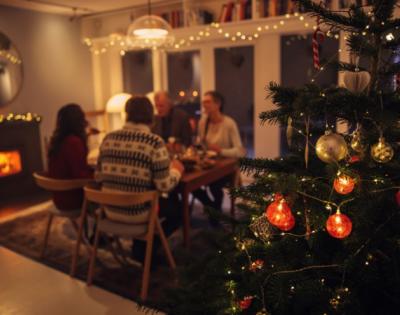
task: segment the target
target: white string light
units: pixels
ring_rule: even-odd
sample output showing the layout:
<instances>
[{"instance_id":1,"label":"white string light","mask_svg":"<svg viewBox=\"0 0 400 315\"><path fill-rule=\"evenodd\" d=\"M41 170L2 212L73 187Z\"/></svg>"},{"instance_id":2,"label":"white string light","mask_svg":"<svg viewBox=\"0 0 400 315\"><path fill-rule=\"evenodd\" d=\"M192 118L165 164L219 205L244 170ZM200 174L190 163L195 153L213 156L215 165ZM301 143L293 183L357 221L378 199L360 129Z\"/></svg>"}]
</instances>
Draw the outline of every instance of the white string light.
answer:
<instances>
[{"instance_id":1,"label":"white string light","mask_svg":"<svg viewBox=\"0 0 400 315\"><path fill-rule=\"evenodd\" d=\"M196 31L196 33L177 39L177 42L170 48L179 49L183 47L191 46L191 42L205 40L214 35L234 41L253 41L259 38L264 33L270 30L277 30L286 27L288 23L285 23L284 19L288 20L290 19L294 20L297 19L301 21L305 21L305 16L296 12L293 14L286 14L278 21L272 25L256 26L253 32L249 32L247 33L240 30L233 35L223 29L220 23L214 22L204 27L204 29ZM95 55L105 54L109 49L115 46L119 46L123 48L120 52L121 56L125 55L126 51L133 48L130 45L125 36L121 34L112 33L107 40L102 42L98 41L94 44L94 39L88 38L84 38L83 43L89 47L91 52ZM309 29L311 25L308 21L300 25L306 29ZM339 39L339 35L335 35L335 39ZM229 23L227 23L222 25L228 27ZM328 31L327 36L331 36L330 31ZM311 26L315 30L316 24Z\"/></svg>"}]
</instances>

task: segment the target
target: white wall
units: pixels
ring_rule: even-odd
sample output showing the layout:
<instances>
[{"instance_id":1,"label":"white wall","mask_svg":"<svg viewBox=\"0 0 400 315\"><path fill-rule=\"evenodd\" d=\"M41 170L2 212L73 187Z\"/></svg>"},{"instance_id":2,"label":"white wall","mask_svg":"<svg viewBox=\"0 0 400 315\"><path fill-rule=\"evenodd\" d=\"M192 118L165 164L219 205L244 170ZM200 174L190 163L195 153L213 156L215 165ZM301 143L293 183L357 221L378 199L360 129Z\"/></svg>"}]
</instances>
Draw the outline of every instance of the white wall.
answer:
<instances>
[{"instance_id":1,"label":"white wall","mask_svg":"<svg viewBox=\"0 0 400 315\"><path fill-rule=\"evenodd\" d=\"M75 102L81 105L86 111L94 108L92 67L91 55L86 46L81 43L80 36L80 23L76 21L70 22L68 17L42 13L8 7L0 6L0 31L7 35L16 46L20 53L23 63L23 69L24 75L22 88L18 96L10 105L0 108L0 113L16 113L33 112L43 116L41 127L42 137L50 135L54 129L56 113L61 106L70 102Z\"/></svg>"}]
</instances>

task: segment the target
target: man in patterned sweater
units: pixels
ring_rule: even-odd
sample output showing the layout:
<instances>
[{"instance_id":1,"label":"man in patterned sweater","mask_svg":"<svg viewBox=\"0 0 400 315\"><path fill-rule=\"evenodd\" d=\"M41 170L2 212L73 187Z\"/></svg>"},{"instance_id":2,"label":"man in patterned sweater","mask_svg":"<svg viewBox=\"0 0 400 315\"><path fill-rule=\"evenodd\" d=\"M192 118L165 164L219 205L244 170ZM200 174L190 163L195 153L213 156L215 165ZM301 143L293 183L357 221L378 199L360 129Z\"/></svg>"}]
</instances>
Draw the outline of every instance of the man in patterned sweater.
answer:
<instances>
[{"instance_id":1,"label":"man in patterned sweater","mask_svg":"<svg viewBox=\"0 0 400 315\"><path fill-rule=\"evenodd\" d=\"M183 164L176 160L170 161L168 151L162 138L150 132L150 127L153 123L153 108L149 100L145 97L133 97L127 101L125 109L127 116L127 121L123 128L107 134L101 145L95 177L102 185L102 190L107 191L142 192L156 189L164 195L169 192L168 197L159 197L159 203L160 209L159 216L166 218L162 223L165 235L169 235L180 226L182 211L180 201L177 192L171 192L178 183L184 170ZM148 203L134 207L126 208L106 207L105 212L109 219L125 223L140 224L146 222L150 211ZM134 252L135 259L143 260L145 251L145 241L135 241ZM159 241L155 237L155 251Z\"/></svg>"}]
</instances>

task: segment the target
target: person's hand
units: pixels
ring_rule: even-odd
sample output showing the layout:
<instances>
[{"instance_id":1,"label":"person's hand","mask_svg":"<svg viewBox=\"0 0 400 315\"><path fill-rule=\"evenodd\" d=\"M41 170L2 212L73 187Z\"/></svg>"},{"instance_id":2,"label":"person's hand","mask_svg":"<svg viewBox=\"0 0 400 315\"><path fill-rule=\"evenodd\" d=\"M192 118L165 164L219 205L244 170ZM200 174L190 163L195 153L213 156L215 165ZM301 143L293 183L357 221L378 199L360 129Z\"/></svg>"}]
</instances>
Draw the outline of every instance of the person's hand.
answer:
<instances>
[{"instance_id":1,"label":"person's hand","mask_svg":"<svg viewBox=\"0 0 400 315\"><path fill-rule=\"evenodd\" d=\"M209 144L207 148L209 150L211 150L217 152L219 155L221 152L221 147L216 144Z\"/></svg>"},{"instance_id":2,"label":"person's hand","mask_svg":"<svg viewBox=\"0 0 400 315\"><path fill-rule=\"evenodd\" d=\"M171 161L170 166L171 169L175 169L181 173L179 174L183 174L184 170L184 166L179 160L175 159Z\"/></svg>"}]
</instances>

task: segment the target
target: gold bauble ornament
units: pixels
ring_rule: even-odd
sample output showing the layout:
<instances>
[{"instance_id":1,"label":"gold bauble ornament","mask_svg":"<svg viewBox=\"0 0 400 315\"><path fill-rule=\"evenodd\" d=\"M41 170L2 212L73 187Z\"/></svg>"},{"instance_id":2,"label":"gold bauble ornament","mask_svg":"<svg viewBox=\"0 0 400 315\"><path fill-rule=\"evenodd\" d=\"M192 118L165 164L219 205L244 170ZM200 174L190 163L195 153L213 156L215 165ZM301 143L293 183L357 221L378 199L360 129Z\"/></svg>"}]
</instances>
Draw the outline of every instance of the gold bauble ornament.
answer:
<instances>
[{"instance_id":1,"label":"gold bauble ornament","mask_svg":"<svg viewBox=\"0 0 400 315\"><path fill-rule=\"evenodd\" d=\"M350 144L351 148L356 152L361 153L365 151L367 147L365 144L362 133L360 129L358 129L353 132L352 137Z\"/></svg>"},{"instance_id":2,"label":"gold bauble ornament","mask_svg":"<svg viewBox=\"0 0 400 315\"><path fill-rule=\"evenodd\" d=\"M384 137L380 137L378 143L374 144L371 148L371 155L374 160L379 163L386 163L390 161L393 157L394 153L394 151L390 144L386 143Z\"/></svg>"},{"instance_id":3,"label":"gold bauble ornament","mask_svg":"<svg viewBox=\"0 0 400 315\"><path fill-rule=\"evenodd\" d=\"M324 135L319 138L316 144L316 153L319 159L327 163L334 163L341 160L345 158L348 152L348 150L346 142L342 136L329 130L327 130Z\"/></svg>"}]
</instances>

